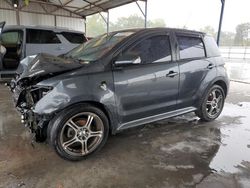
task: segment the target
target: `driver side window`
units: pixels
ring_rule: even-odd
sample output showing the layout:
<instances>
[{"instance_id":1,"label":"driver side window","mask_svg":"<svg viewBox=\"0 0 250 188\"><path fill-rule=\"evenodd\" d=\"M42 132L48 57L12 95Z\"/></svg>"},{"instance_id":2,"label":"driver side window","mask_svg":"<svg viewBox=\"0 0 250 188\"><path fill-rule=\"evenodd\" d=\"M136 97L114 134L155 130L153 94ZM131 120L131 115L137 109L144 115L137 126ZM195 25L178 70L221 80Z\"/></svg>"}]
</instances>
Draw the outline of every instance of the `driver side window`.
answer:
<instances>
[{"instance_id":1,"label":"driver side window","mask_svg":"<svg viewBox=\"0 0 250 188\"><path fill-rule=\"evenodd\" d=\"M128 49L123 53L119 56L116 62L118 64L124 64L122 63L131 64L143 64L154 63L171 61L171 51L169 39L169 36L165 35L161 35L157 36L154 36L146 39L140 42L136 45Z\"/></svg>"}]
</instances>

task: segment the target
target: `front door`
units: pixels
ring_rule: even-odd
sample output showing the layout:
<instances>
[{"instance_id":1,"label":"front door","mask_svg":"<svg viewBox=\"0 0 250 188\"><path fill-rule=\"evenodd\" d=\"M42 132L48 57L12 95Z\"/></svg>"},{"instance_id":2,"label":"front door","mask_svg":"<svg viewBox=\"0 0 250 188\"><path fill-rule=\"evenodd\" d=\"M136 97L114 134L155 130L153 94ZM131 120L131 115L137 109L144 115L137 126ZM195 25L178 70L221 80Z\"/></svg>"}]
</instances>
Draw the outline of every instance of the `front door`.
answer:
<instances>
[{"instance_id":1,"label":"front door","mask_svg":"<svg viewBox=\"0 0 250 188\"><path fill-rule=\"evenodd\" d=\"M125 49L118 57L114 63L115 65L113 72L117 107L121 124L159 114L168 112L176 109L176 102L178 94L179 71L176 63L172 61L172 55L169 36L165 34L148 37Z\"/></svg>"}]
</instances>

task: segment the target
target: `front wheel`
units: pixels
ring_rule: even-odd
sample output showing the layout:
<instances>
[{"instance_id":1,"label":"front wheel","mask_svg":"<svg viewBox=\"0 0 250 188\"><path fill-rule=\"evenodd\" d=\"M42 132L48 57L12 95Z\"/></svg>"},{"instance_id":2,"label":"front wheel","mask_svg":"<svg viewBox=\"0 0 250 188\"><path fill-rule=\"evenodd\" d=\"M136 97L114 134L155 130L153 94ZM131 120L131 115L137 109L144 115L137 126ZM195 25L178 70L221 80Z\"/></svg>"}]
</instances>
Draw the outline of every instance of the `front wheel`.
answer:
<instances>
[{"instance_id":1,"label":"front wheel","mask_svg":"<svg viewBox=\"0 0 250 188\"><path fill-rule=\"evenodd\" d=\"M222 87L218 85L213 85L208 91L202 100L202 102L199 109L196 111L196 115L202 119L200 120L207 121L211 121L217 118L221 113L224 107L225 95L224 91Z\"/></svg>"},{"instance_id":2,"label":"front wheel","mask_svg":"<svg viewBox=\"0 0 250 188\"><path fill-rule=\"evenodd\" d=\"M108 120L105 114L99 109L93 106L86 104L80 104L74 106L69 109L63 111L49 124L50 128L48 133L51 145L52 145L57 153L63 158L69 160L80 160L95 152L100 149L104 145L106 141L108 136L109 130Z\"/></svg>"}]
</instances>

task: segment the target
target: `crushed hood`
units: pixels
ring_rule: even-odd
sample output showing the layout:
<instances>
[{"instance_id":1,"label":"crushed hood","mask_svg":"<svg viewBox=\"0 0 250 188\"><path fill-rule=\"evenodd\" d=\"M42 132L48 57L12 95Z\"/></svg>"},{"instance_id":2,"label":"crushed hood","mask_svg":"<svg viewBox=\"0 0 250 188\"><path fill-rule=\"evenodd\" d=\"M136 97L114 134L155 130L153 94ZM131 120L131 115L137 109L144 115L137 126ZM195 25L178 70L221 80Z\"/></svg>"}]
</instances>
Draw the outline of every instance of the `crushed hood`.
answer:
<instances>
[{"instance_id":1,"label":"crushed hood","mask_svg":"<svg viewBox=\"0 0 250 188\"><path fill-rule=\"evenodd\" d=\"M43 54L39 54L35 57L29 59L20 64L20 66L18 69L20 75L19 80L26 78L30 79L34 79L44 77L50 77L73 70L79 68L83 66L80 62L69 59L64 58L42 53Z\"/></svg>"}]
</instances>

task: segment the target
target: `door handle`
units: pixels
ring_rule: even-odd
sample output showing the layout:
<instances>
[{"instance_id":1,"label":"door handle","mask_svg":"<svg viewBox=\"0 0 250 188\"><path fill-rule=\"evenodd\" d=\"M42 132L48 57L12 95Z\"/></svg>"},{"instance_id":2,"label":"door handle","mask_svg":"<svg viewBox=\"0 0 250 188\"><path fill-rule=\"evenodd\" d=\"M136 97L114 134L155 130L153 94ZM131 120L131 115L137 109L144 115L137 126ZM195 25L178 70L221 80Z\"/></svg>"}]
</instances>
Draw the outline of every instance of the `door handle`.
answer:
<instances>
[{"instance_id":1,"label":"door handle","mask_svg":"<svg viewBox=\"0 0 250 188\"><path fill-rule=\"evenodd\" d=\"M211 63L207 66L207 69L211 69L215 67L215 65Z\"/></svg>"},{"instance_id":2,"label":"door handle","mask_svg":"<svg viewBox=\"0 0 250 188\"><path fill-rule=\"evenodd\" d=\"M177 74L178 76L178 72L171 71L170 70L168 74L166 74L166 77L171 77L172 78L176 76Z\"/></svg>"}]
</instances>

